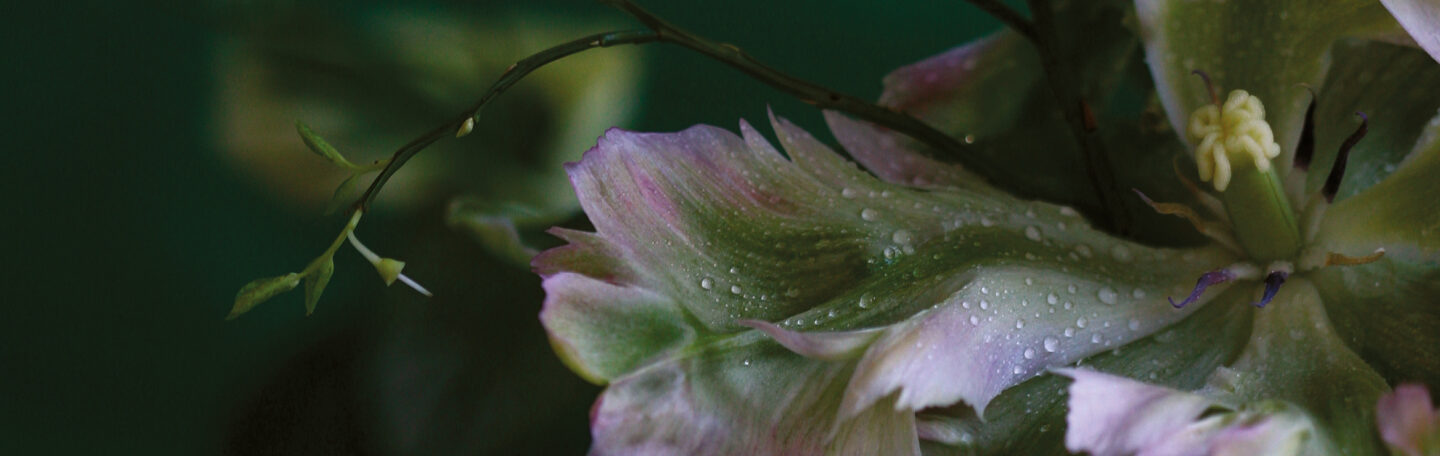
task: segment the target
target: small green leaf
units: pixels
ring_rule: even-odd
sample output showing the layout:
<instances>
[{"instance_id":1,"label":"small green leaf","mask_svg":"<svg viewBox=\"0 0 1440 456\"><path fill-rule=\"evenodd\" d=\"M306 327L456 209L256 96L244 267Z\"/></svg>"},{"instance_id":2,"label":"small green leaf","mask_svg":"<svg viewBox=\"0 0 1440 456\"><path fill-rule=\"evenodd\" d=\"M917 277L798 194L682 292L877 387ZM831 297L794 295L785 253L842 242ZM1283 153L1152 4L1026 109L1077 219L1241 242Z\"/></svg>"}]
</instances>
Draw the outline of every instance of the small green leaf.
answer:
<instances>
[{"instance_id":1,"label":"small green leaf","mask_svg":"<svg viewBox=\"0 0 1440 456\"><path fill-rule=\"evenodd\" d=\"M359 179L363 176L363 173L353 173L336 188L325 210L326 215L333 214L342 208L348 203L352 202Z\"/></svg>"},{"instance_id":2,"label":"small green leaf","mask_svg":"<svg viewBox=\"0 0 1440 456\"><path fill-rule=\"evenodd\" d=\"M353 169L357 167L345 158L332 146L302 122L297 121L296 126L298 131L307 147L316 154L342 167L349 169Z\"/></svg>"},{"instance_id":3,"label":"small green leaf","mask_svg":"<svg viewBox=\"0 0 1440 456\"><path fill-rule=\"evenodd\" d=\"M293 290L300 282L300 276L294 272L283 276L259 279L252 281L240 289L236 296L235 303L226 319L231 320L247 312L257 305L275 296Z\"/></svg>"},{"instance_id":4,"label":"small green leaf","mask_svg":"<svg viewBox=\"0 0 1440 456\"><path fill-rule=\"evenodd\" d=\"M312 314L320 297L332 276L334 271L334 266L333 257L316 258L321 261L312 275L305 277L305 298L306 316Z\"/></svg>"}]
</instances>

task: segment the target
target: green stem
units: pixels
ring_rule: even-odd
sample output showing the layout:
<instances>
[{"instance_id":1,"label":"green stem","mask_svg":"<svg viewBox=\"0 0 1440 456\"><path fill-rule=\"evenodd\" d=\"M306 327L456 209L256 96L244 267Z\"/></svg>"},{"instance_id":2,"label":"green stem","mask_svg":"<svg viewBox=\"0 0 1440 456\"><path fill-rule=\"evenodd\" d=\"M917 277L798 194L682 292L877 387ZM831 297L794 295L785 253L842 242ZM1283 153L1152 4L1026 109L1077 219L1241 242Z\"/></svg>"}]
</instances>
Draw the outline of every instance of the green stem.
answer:
<instances>
[{"instance_id":1,"label":"green stem","mask_svg":"<svg viewBox=\"0 0 1440 456\"><path fill-rule=\"evenodd\" d=\"M1295 216L1278 176L1273 168L1263 173L1253 166L1248 166L1234 172L1228 186L1221 196L1241 247L1255 260L1263 262L1292 259L1298 254L1302 246Z\"/></svg>"},{"instance_id":2,"label":"green stem","mask_svg":"<svg viewBox=\"0 0 1440 456\"><path fill-rule=\"evenodd\" d=\"M1100 203L1102 212L1107 216L1108 228L1114 232L1123 235L1130 232L1130 220L1114 177L1112 166L1097 133L1098 127L1085 101L1073 85L1078 79L1073 73L1071 64L1057 53L1059 40L1053 12L1049 0L1027 0L1034 18L1035 43L1048 84L1081 151L1091 185Z\"/></svg>"},{"instance_id":3,"label":"green stem","mask_svg":"<svg viewBox=\"0 0 1440 456\"><path fill-rule=\"evenodd\" d=\"M307 277L317 271L327 258L332 258L351 232L355 229L363 214L362 210L356 209L352 214L351 218L338 236L326 250L303 270L298 275L302 277Z\"/></svg>"}]
</instances>

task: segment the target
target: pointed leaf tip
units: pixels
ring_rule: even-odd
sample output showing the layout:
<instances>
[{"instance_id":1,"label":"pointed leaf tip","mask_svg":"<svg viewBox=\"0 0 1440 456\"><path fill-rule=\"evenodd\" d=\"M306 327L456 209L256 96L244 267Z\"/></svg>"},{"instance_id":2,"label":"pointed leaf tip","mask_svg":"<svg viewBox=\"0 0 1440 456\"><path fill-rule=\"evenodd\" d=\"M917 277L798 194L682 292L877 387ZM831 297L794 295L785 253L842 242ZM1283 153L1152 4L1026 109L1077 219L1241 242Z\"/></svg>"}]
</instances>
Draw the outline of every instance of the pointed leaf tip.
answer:
<instances>
[{"instance_id":1,"label":"pointed leaf tip","mask_svg":"<svg viewBox=\"0 0 1440 456\"><path fill-rule=\"evenodd\" d=\"M334 269L334 263L333 258L324 258L313 275L307 276L304 281L305 285L305 307L307 316L312 314L325 288L333 275Z\"/></svg>"},{"instance_id":2,"label":"pointed leaf tip","mask_svg":"<svg viewBox=\"0 0 1440 456\"><path fill-rule=\"evenodd\" d=\"M304 143L312 152L326 159L339 166L352 169L357 167L345 158L330 144L302 122L297 121L296 125L297 131L301 136Z\"/></svg>"},{"instance_id":3,"label":"pointed leaf tip","mask_svg":"<svg viewBox=\"0 0 1440 456\"><path fill-rule=\"evenodd\" d=\"M257 305L266 301L273 297L294 289L300 282L300 276L294 272L283 276L258 279L251 282L242 287L237 294L233 307L226 319L231 320L247 312Z\"/></svg>"}]
</instances>

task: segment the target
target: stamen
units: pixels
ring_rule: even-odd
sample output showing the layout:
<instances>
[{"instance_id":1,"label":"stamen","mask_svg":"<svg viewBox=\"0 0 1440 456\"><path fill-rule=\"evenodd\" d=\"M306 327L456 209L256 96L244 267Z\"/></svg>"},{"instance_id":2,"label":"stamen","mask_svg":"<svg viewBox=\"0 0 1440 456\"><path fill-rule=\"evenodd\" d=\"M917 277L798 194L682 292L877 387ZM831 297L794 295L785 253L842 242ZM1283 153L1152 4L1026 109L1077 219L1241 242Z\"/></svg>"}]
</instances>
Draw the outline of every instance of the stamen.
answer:
<instances>
[{"instance_id":1,"label":"stamen","mask_svg":"<svg viewBox=\"0 0 1440 456\"><path fill-rule=\"evenodd\" d=\"M1187 178L1181 170L1180 165L1181 155L1176 155L1172 160L1172 169L1176 176L1182 184L1196 199L1201 204L1214 216L1224 223L1229 224L1229 219L1223 203L1220 199L1209 193L1201 190L1197 184Z\"/></svg>"},{"instance_id":2,"label":"stamen","mask_svg":"<svg viewBox=\"0 0 1440 456\"><path fill-rule=\"evenodd\" d=\"M1385 249L1381 247L1371 254L1363 257L1350 257L1342 254L1330 252L1326 254L1325 262L1322 267L1335 266L1345 266L1362 265L1372 263L1381 259L1386 253Z\"/></svg>"},{"instance_id":3,"label":"stamen","mask_svg":"<svg viewBox=\"0 0 1440 456\"><path fill-rule=\"evenodd\" d=\"M1210 78L1206 72L1196 69L1198 70L1192 70L1192 74L1198 75L1203 79L1208 92L1213 104L1217 105L1217 106L1221 104L1219 100Z\"/></svg>"},{"instance_id":4,"label":"stamen","mask_svg":"<svg viewBox=\"0 0 1440 456\"><path fill-rule=\"evenodd\" d=\"M1234 279L1235 275L1228 269L1221 269L1204 273L1198 280L1191 294L1181 302L1177 304L1171 297L1167 297L1174 308L1178 309L1195 302L1208 287L1215 285Z\"/></svg>"},{"instance_id":5,"label":"stamen","mask_svg":"<svg viewBox=\"0 0 1440 456\"><path fill-rule=\"evenodd\" d=\"M1294 168L1304 171L1308 170L1314 152L1315 144L1315 126L1314 117L1318 100L1318 96L1312 88L1307 85L1304 87L1312 94L1312 99L1308 106L1305 116L1304 123L1299 142L1297 145L1293 163Z\"/></svg>"},{"instance_id":6,"label":"stamen","mask_svg":"<svg viewBox=\"0 0 1440 456\"><path fill-rule=\"evenodd\" d=\"M1235 252L1242 252L1238 244L1223 226L1217 226L1218 224L1204 220L1191 208L1185 205L1177 203L1158 203L1152 200L1140 190L1131 188L1147 205L1158 213L1178 216L1188 220L1197 231Z\"/></svg>"},{"instance_id":7,"label":"stamen","mask_svg":"<svg viewBox=\"0 0 1440 456\"><path fill-rule=\"evenodd\" d=\"M1361 124L1342 144L1329 174L1322 189L1322 194L1328 202L1332 203L1341 183L1350 151L1368 132L1368 116L1362 112L1355 112L1361 119Z\"/></svg>"},{"instance_id":8,"label":"stamen","mask_svg":"<svg viewBox=\"0 0 1440 456\"><path fill-rule=\"evenodd\" d=\"M1289 272L1282 270L1277 270L1269 273L1264 281L1266 285L1260 302L1252 303L1259 308L1264 308L1274 297L1280 288L1289 276Z\"/></svg>"}]
</instances>

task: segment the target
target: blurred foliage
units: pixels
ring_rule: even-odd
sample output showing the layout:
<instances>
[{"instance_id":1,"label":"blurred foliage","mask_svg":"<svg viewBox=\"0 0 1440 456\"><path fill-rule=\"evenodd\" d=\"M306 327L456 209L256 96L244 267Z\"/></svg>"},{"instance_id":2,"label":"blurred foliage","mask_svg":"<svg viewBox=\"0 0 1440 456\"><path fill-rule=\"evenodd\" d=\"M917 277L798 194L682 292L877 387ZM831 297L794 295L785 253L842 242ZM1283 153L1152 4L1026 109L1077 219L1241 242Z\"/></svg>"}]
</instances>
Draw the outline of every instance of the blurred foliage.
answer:
<instances>
[{"instance_id":1,"label":"blurred foliage","mask_svg":"<svg viewBox=\"0 0 1440 456\"><path fill-rule=\"evenodd\" d=\"M8 4L0 47L13 63L5 77L11 150L5 176L9 300L0 321L0 388L7 392L0 414L0 454L313 454L582 453L588 444L587 409L599 391L559 365L535 317L543 297L535 275L489 253L445 222L449 198L469 193L499 207L516 200L535 206L571 198L567 190L520 188L496 177L557 170L557 162L531 155L505 157L512 165L496 165L500 151L555 150L577 154L603 131L559 133L574 125L548 108L565 104L537 83L599 84L578 71L541 71L502 98L469 138L443 142L401 173L411 183L394 186L358 230L370 246L409 263L406 271L437 295L428 301L403 288L385 288L353 250L341 249L322 305L307 319L298 293L283 296L235 321L223 320L238 287L247 280L301 268L334 237L344 220L320 212L340 179L295 136L294 122L303 119L359 165L379 157L472 102L508 62L526 51L602 29L574 21L631 25L623 16L591 2L550 0L526 2L308 2L260 1L183 4L129 1ZM863 98L874 98L884 73L990 31L995 25L962 3L937 0L907 3L904 8L868 1L797 0L784 2L746 0L723 3L641 2L659 14L704 35L734 43L784 71ZM641 49L591 51L599 63L644 82L636 92L586 114L596 123L642 130L677 130L699 122L734 128L739 118L762 119L767 105L816 133L825 131L818 112L732 70L677 48L654 45ZM379 56L380 68L355 68L346 59L296 80L252 64L287 44L320 53L297 57ZM298 91L286 104L241 108L235 102L262 103L252 84L327 89ZM403 9L404 17L439 18L448 28L398 30L381 18ZM443 57L416 62L395 60L417 45ZM356 47L317 36L363 36Z\"/></svg>"}]
</instances>

